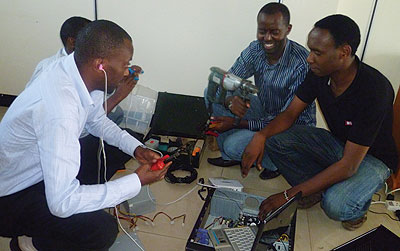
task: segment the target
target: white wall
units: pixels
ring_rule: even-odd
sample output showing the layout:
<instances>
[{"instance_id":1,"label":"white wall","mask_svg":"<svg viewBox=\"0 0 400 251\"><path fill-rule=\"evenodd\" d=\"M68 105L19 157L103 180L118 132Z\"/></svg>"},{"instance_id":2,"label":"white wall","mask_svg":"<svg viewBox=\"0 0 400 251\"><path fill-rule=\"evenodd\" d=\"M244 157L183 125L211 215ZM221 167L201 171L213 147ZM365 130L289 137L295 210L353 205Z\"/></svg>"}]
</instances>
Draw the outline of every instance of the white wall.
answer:
<instances>
[{"instance_id":1,"label":"white wall","mask_svg":"<svg viewBox=\"0 0 400 251\"><path fill-rule=\"evenodd\" d=\"M227 69L231 66L244 48L256 38L256 17L260 8L269 1L261 0L244 1L236 0L205 0L201 1L193 0L148 1L144 0L128 1L120 1L117 6L114 2L99 0L98 7L98 14L99 18L114 20L128 31L134 39L135 53L133 62L143 67L145 72L140 81L144 85L159 91L164 91L201 96L206 85L210 66L217 66ZM305 45L307 35L315 21L325 16L336 12L338 0L302 0L283 1L289 8L293 17L291 22L294 26L289 37ZM320 12L313 11L306 6L319 5Z\"/></svg>"},{"instance_id":2,"label":"white wall","mask_svg":"<svg viewBox=\"0 0 400 251\"><path fill-rule=\"evenodd\" d=\"M364 48L368 27L371 18L374 2L374 0L350 0L352 1L344 0L340 0L338 6L337 13L343 14L348 16L352 18L358 25L360 29L361 37L360 45L358 49L356 54L360 57Z\"/></svg>"},{"instance_id":3,"label":"white wall","mask_svg":"<svg viewBox=\"0 0 400 251\"><path fill-rule=\"evenodd\" d=\"M89 19L94 19L94 8L92 0L71 0L67 1L57 0L38 1L26 0L14 0L12 1L0 1L0 29L1 33L0 60L0 93L18 95L24 88L31 76L35 67L40 60L55 54L58 49L62 48L62 43L59 36L60 27L65 20L73 15L83 16Z\"/></svg>"},{"instance_id":4,"label":"white wall","mask_svg":"<svg viewBox=\"0 0 400 251\"><path fill-rule=\"evenodd\" d=\"M135 51L133 63L142 66L145 72L141 78L140 83L158 91L165 91L184 94L202 96L208 80L209 68L214 65L227 69L231 66L240 53L250 42L256 38L256 16L260 8L268 1L262 0L243 1L237 0L168 0L152 0L120 1L118 5L110 1L98 0L98 14L100 19L110 19L115 21L127 30L133 38Z\"/></svg>"},{"instance_id":5,"label":"white wall","mask_svg":"<svg viewBox=\"0 0 400 251\"><path fill-rule=\"evenodd\" d=\"M306 44L309 31L313 28L314 23L326 16L336 13L338 6L338 0L284 0L281 2L288 7L291 14L291 23L293 26L292 30L289 36L291 39L296 41L301 44L307 48ZM318 11L315 10L318 9Z\"/></svg>"},{"instance_id":6,"label":"white wall","mask_svg":"<svg viewBox=\"0 0 400 251\"><path fill-rule=\"evenodd\" d=\"M244 1L240 0L167 0L137 0L133 1L127 0L112 1L98 0L98 17L112 20L119 24L131 34L134 40L135 52L133 63L143 66L145 72L139 83L155 90L201 96L206 85L210 66L217 66L227 69L231 66L240 53L256 37L256 16L260 8L269 1L261 0ZM38 61L53 54L60 48L59 29L64 20L73 15L78 15L93 19L94 15L94 2L90 0L74 0L66 2L59 0L46 0L38 1L14 0L12 5L7 1L0 1L0 29L2 33L2 40L0 48L0 93L17 95L22 91L30 77ZM365 61L382 71L391 81L396 89L400 82L399 66L400 44L399 33L396 28L397 18L395 11L400 9L400 0L380 0L368 44ZM282 0L291 10L293 29L289 38L305 45L307 35L315 22L324 16L338 12L349 15L359 24L362 35L362 43L359 54L363 46L369 18L372 10L374 0Z\"/></svg>"},{"instance_id":7,"label":"white wall","mask_svg":"<svg viewBox=\"0 0 400 251\"><path fill-rule=\"evenodd\" d=\"M379 0L378 2L377 9L367 46L364 62L376 68L384 74L390 81L396 93L400 84L400 29L397 22L400 8L400 1L396 0Z\"/></svg>"}]
</instances>

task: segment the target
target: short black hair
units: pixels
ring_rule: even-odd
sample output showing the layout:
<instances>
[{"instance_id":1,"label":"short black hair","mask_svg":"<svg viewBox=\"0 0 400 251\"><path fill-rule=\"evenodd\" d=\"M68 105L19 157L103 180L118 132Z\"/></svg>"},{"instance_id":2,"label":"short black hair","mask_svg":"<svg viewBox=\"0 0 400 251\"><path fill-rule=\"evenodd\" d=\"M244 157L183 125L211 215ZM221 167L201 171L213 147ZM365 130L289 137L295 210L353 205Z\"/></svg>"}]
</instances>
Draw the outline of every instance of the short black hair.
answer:
<instances>
[{"instance_id":1,"label":"short black hair","mask_svg":"<svg viewBox=\"0 0 400 251\"><path fill-rule=\"evenodd\" d=\"M126 31L116 24L110 21L106 20L97 20L92 22L82 29L79 33L76 40L75 45L75 58L78 64L83 64L88 62L92 59L99 58L107 58L115 49L119 48L123 44L126 39L132 41L131 37L129 35Z\"/></svg>"},{"instance_id":2,"label":"short black hair","mask_svg":"<svg viewBox=\"0 0 400 251\"><path fill-rule=\"evenodd\" d=\"M322 29L325 29L329 31L335 43L336 47L346 44L350 46L352 50L351 55L355 55L355 54L360 43L360 31L358 25L350 18L344 15L338 14L334 14L336 15L331 15L324 18L315 23L314 27Z\"/></svg>"},{"instance_id":3,"label":"short black hair","mask_svg":"<svg viewBox=\"0 0 400 251\"><path fill-rule=\"evenodd\" d=\"M60 31L60 36L64 47L66 46L66 42L69 37L76 39L78 32L89 23L91 22L90 20L82 17L75 16L66 20L62 25Z\"/></svg>"},{"instance_id":4,"label":"short black hair","mask_svg":"<svg viewBox=\"0 0 400 251\"><path fill-rule=\"evenodd\" d=\"M261 8L257 16L257 17L262 13L269 15L275 14L277 13L281 13L286 24L287 25L291 24L290 23L290 14L289 10L284 4L280 3L268 3Z\"/></svg>"}]
</instances>

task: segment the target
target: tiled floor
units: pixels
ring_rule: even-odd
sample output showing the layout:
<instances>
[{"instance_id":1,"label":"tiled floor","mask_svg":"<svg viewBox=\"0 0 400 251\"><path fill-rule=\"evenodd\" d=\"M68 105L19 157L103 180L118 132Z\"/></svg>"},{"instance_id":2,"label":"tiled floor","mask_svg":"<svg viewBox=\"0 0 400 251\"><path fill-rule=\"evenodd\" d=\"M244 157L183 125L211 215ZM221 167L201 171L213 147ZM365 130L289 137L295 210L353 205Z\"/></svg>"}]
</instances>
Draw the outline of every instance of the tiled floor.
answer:
<instances>
[{"instance_id":1,"label":"tiled floor","mask_svg":"<svg viewBox=\"0 0 400 251\"><path fill-rule=\"evenodd\" d=\"M392 220L387 216L368 213L368 220L361 228L351 232L342 228L341 223L329 219L318 204L308 210L298 210L296 230L295 250L300 251L306 251L329 250L369 230L382 224L396 234L400 236L400 223ZM163 211L173 217L186 213L187 217L183 227L179 218L173 225L166 217L158 217L155 221L155 226L147 225L141 221L138 222L139 229L137 231L139 237L147 250L184 250L189 235L202 206L202 202L197 194L197 189L186 197L178 202L168 206L163 206L157 205L156 211ZM206 148L203 154L198 177L208 178L209 177L224 177L239 180L245 187L245 192L257 194L263 196L267 196L272 193L279 192L289 187L287 183L281 176L269 181L263 181L258 178L258 171L253 168L247 178L243 179L240 174L239 166L228 168L222 168L209 165L206 161L207 157L215 157L219 156L219 152L212 152ZM150 185L150 188L156 199L159 204L170 202L175 200L195 186L195 184L170 184L163 181ZM0 251L8 250L9 239L4 238L0 238ZM127 169L126 173L133 171L137 165L136 161L132 160L127 163ZM387 212L383 205L371 205L372 210L380 212ZM0 107L0 119L6 111L4 107ZM151 213L146 216L152 217L155 213ZM127 227L127 223L123 222L123 226ZM124 175L124 173L118 173L117 175ZM374 196L375 201L379 196ZM131 249L135 250L133 244Z\"/></svg>"}]
</instances>

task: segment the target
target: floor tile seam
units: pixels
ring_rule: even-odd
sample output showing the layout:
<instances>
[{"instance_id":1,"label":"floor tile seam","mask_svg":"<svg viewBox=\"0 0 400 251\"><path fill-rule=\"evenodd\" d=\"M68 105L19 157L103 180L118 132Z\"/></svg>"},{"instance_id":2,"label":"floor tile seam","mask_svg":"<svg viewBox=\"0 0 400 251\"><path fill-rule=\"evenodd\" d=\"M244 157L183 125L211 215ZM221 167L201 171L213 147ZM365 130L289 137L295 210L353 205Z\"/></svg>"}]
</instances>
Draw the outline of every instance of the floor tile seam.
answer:
<instances>
[{"instance_id":1,"label":"floor tile seam","mask_svg":"<svg viewBox=\"0 0 400 251\"><path fill-rule=\"evenodd\" d=\"M309 244L310 250L313 251L312 240L311 232L310 227L310 222L309 211L310 210L306 209L307 225L308 234Z\"/></svg>"},{"instance_id":2,"label":"floor tile seam","mask_svg":"<svg viewBox=\"0 0 400 251\"><path fill-rule=\"evenodd\" d=\"M137 230L136 232L149 234L154 235L160 236L164 237L177 239L182 240L187 240L188 236L187 238L183 237L181 238L176 236L172 236L163 234L153 233L155 232L150 232L142 230Z\"/></svg>"}]
</instances>

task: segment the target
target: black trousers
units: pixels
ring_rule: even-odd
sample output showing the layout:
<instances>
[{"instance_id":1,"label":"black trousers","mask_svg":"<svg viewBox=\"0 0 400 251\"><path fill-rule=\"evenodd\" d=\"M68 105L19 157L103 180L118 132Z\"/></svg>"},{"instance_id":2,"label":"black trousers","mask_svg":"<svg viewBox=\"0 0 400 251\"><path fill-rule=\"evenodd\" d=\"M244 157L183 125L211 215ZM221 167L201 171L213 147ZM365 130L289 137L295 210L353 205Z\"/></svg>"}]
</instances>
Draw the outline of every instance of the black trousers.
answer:
<instances>
[{"instance_id":1,"label":"black trousers","mask_svg":"<svg viewBox=\"0 0 400 251\"><path fill-rule=\"evenodd\" d=\"M82 213L71 216L67 218L60 218L53 215L48 208L44 190L44 181L14 194L0 198L0 236L9 237L11 238L23 235L32 237L34 246L40 251L67 250L107 250L114 242L118 233L118 226L114 217L103 210L87 213Z\"/></svg>"},{"instance_id":2,"label":"black trousers","mask_svg":"<svg viewBox=\"0 0 400 251\"><path fill-rule=\"evenodd\" d=\"M40 251L68 250L107 250L114 242L118 233L118 226L115 218L103 210L93 212L76 214L67 218L60 218L53 215L49 210L45 195L44 181L18 192L4 197L0 197L0 236L12 238L23 235L32 237L34 246ZM99 143L98 139L90 135L80 140L81 146L81 167L77 178L80 180L81 184L97 184L98 171L97 156L98 147ZM107 180L119 169L124 168L124 165L131 157L115 147L105 144L107 159ZM104 168L101 164L101 183L104 183ZM129 132L141 140L140 136L131 131Z\"/></svg>"}]
</instances>

